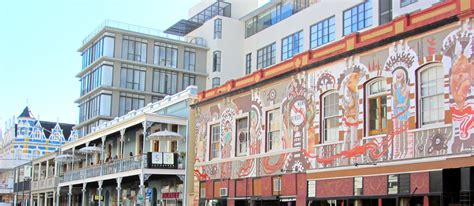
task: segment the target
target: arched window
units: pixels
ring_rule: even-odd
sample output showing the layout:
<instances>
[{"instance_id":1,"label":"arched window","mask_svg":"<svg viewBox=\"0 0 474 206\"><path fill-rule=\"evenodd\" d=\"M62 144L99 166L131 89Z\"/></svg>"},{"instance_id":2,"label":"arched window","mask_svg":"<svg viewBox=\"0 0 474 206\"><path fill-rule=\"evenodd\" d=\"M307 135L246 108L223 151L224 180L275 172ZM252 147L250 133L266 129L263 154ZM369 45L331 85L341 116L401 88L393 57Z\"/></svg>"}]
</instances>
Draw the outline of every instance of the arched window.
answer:
<instances>
[{"instance_id":1,"label":"arched window","mask_svg":"<svg viewBox=\"0 0 474 206\"><path fill-rule=\"evenodd\" d=\"M339 99L339 95L336 91L331 91L323 95L322 100L323 103L322 106L322 142L325 143L338 141L338 117Z\"/></svg>"},{"instance_id":2,"label":"arched window","mask_svg":"<svg viewBox=\"0 0 474 206\"><path fill-rule=\"evenodd\" d=\"M418 110L420 126L438 123L444 121L444 83L443 68L441 64L431 64L426 66L418 71L418 83L419 81L418 90Z\"/></svg>"},{"instance_id":3,"label":"arched window","mask_svg":"<svg viewBox=\"0 0 474 206\"><path fill-rule=\"evenodd\" d=\"M385 78L378 78L373 80L366 85L366 94L367 98L366 103L366 125L368 129L368 135L374 135L383 134L387 132L387 86Z\"/></svg>"}]
</instances>

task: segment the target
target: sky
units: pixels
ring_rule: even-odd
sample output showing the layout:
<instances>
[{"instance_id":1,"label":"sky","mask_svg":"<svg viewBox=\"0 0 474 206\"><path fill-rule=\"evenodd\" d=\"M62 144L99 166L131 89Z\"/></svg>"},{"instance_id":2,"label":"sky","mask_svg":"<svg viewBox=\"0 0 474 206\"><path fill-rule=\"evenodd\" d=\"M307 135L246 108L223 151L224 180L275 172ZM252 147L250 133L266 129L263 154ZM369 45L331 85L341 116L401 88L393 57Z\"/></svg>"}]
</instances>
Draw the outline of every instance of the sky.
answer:
<instances>
[{"instance_id":1,"label":"sky","mask_svg":"<svg viewBox=\"0 0 474 206\"><path fill-rule=\"evenodd\" d=\"M31 109L34 116L45 121L57 121L76 124L78 119L78 107L74 102L79 96L80 85L78 80L75 76L81 69L81 57L77 49L81 46L82 40L102 22L107 19L153 28L164 30L179 20L187 18L187 10L200 0L29 0L0 0L0 7L0 96L0 128L4 128L4 122L20 114L27 104Z\"/></svg>"}]
</instances>

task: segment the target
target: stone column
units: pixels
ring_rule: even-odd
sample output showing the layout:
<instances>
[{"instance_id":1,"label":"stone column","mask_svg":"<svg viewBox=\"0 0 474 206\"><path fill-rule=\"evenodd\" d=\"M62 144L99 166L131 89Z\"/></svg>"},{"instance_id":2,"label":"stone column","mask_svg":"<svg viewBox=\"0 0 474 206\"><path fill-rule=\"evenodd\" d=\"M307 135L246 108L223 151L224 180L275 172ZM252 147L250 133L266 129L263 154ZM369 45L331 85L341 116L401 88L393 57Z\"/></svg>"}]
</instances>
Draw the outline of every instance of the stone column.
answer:
<instances>
[{"instance_id":1,"label":"stone column","mask_svg":"<svg viewBox=\"0 0 474 206\"><path fill-rule=\"evenodd\" d=\"M121 185L122 177L119 177L116 179L117 183L117 188L116 186L117 194L117 206L120 206L121 202L121 188L122 190Z\"/></svg>"},{"instance_id":2,"label":"stone column","mask_svg":"<svg viewBox=\"0 0 474 206\"><path fill-rule=\"evenodd\" d=\"M103 182L102 180L98 182L99 184L98 193L99 197L98 206L102 206L102 200L101 202L102 196L102 188ZM105 201L105 198L104 199Z\"/></svg>"},{"instance_id":3,"label":"stone column","mask_svg":"<svg viewBox=\"0 0 474 206\"><path fill-rule=\"evenodd\" d=\"M85 166L83 167L88 167L89 166L88 157L88 153L86 153L85 162ZM89 142L88 141L85 145L87 148L89 146Z\"/></svg>"},{"instance_id":4,"label":"stone column","mask_svg":"<svg viewBox=\"0 0 474 206\"><path fill-rule=\"evenodd\" d=\"M87 201L86 194L86 190L87 192L86 187L87 183L83 183L82 194L82 206L86 206L86 199Z\"/></svg>"},{"instance_id":5,"label":"stone column","mask_svg":"<svg viewBox=\"0 0 474 206\"><path fill-rule=\"evenodd\" d=\"M49 160L47 160L46 162L46 166L45 170L46 168L45 175L45 179L48 179L49 175Z\"/></svg>"},{"instance_id":6,"label":"stone column","mask_svg":"<svg viewBox=\"0 0 474 206\"><path fill-rule=\"evenodd\" d=\"M68 196L68 206L72 206L72 185L69 185Z\"/></svg>"},{"instance_id":7,"label":"stone column","mask_svg":"<svg viewBox=\"0 0 474 206\"><path fill-rule=\"evenodd\" d=\"M39 163L39 168L38 166L39 170L38 175L38 180L41 181L42 180L41 177L41 165L43 164Z\"/></svg>"}]
</instances>

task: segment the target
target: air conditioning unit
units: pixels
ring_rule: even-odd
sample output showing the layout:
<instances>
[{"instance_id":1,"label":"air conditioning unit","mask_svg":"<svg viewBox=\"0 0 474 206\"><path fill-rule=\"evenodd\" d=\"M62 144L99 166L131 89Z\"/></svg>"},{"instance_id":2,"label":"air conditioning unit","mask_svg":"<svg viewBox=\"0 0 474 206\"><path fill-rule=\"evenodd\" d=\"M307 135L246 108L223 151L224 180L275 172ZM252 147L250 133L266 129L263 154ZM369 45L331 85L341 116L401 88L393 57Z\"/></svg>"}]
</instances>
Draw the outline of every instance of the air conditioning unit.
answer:
<instances>
[{"instance_id":1,"label":"air conditioning unit","mask_svg":"<svg viewBox=\"0 0 474 206\"><path fill-rule=\"evenodd\" d=\"M275 178L273 181L273 191L279 191L277 192L281 191L281 179L279 178Z\"/></svg>"},{"instance_id":2,"label":"air conditioning unit","mask_svg":"<svg viewBox=\"0 0 474 206\"><path fill-rule=\"evenodd\" d=\"M201 188L200 195L201 198L205 198L206 196L206 192L205 188Z\"/></svg>"},{"instance_id":3,"label":"air conditioning unit","mask_svg":"<svg viewBox=\"0 0 474 206\"><path fill-rule=\"evenodd\" d=\"M228 189L226 188L220 188L220 196L223 197L227 197L228 195Z\"/></svg>"}]
</instances>

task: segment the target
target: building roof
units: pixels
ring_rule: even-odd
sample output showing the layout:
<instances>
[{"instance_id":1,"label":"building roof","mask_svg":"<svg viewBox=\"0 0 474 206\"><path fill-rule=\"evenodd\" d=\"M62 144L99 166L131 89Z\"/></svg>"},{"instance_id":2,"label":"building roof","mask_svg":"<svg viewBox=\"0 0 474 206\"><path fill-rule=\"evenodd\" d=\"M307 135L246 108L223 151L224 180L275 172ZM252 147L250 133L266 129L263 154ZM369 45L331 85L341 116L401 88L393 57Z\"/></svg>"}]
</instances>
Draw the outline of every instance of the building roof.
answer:
<instances>
[{"instance_id":1,"label":"building roof","mask_svg":"<svg viewBox=\"0 0 474 206\"><path fill-rule=\"evenodd\" d=\"M62 123L53 122L47 121L40 121L41 126L43 127L45 136L48 137L52 134L51 133L52 129L57 125L55 124L59 124L59 125L63 131L63 132L64 137L69 137L73 128L74 124Z\"/></svg>"},{"instance_id":2,"label":"building roof","mask_svg":"<svg viewBox=\"0 0 474 206\"><path fill-rule=\"evenodd\" d=\"M27 105L19 116L19 118L34 118L33 113L32 115L31 111Z\"/></svg>"}]
</instances>

